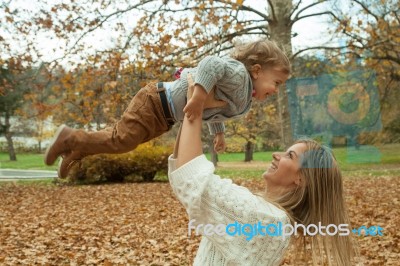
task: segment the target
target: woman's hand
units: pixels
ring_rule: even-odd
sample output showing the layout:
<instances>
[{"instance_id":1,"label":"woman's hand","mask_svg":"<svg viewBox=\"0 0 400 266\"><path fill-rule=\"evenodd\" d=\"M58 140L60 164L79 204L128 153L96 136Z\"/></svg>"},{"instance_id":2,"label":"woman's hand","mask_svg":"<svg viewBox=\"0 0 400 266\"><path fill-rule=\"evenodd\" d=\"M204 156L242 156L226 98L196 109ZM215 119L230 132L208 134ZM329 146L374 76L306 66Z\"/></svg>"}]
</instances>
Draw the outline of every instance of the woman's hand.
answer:
<instances>
[{"instance_id":1,"label":"woman's hand","mask_svg":"<svg viewBox=\"0 0 400 266\"><path fill-rule=\"evenodd\" d=\"M204 108L204 104L208 96L207 93L204 88L199 85L195 85L195 84L191 75L192 74L188 74L187 78L188 84L187 99L187 103L183 110L185 114L189 121L193 121L197 118L202 117L203 110Z\"/></svg>"},{"instance_id":2,"label":"woman's hand","mask_svg":"<svg viewBox=\"0 0 400 266\"><path fill-rule=\"evenodd\" d=\"M204 109L215 108L223 107L228 104L227 103L227 102L220 100L215 99L215 86L210 92L204 103Z\"/></svg>"},{"instance_id":3,"label":"woman's hand","mask_svg":"<svg viewBox=\"0 0 400 266\"><path fill-rule=\"evenodd\" d=\"M193 121L197 118L202 116L204 105L204 100L202 101L201 99L194 97L190 98L192 99L188 99L187 103L183 110L183 111L188 119L189 121Z\"/></svg>"},{"instance_id":4,"label":"woman's hand","mask_svg":"<svg viewBox=\"0 0 400 266\"><path fill-rule=\"evenodd\" d=\"M188 84L187 99L188 101L186 105L183 110L186 116L191 121L198 117L202 116L203 109L216 108L223 107L228 104L224 101L215 99L215 87L207 94L204 88L199 85L195 85L192 75L189 73L187 77Z\"/></svg>"}]
</instances>

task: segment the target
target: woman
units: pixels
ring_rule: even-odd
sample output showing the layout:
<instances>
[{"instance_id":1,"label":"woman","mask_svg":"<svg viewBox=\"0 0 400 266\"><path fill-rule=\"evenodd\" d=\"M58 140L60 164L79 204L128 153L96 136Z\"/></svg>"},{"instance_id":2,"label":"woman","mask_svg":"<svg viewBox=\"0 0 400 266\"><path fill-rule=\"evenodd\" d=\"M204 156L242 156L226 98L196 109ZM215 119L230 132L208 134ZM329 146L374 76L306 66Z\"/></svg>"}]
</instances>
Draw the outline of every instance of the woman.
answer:
<instances>
[{"instance_id":1,"label":"woman","mask_svg":"<svg viewBox=\"0 0 400 266\"><path fill-rule=\"evenodd\" d=\"M311 140L298 141L284 153L274 153L271 166L263 175L266 182L266 192L263 197L253 194L245 188L235 185L230 180L214 175L214 165L206 159L202 152L201 131L202 122L199 118L189 121L185 116L176 144L175 151L169 161L169 179L175 193L188 212L190 221L189 229L194 228L203 235L195 260L193 265L279 265L289 244L289 239L286 225L301 224L306 228L311 224L325 227L329 225L349 224L344 204L341 174L334 157L328 150ZM296 244L316 264L350 265L354 253L350 235L327 235L303 236L308 231L299 229ZM275 230L264 231L260 234L249 238L250 227L238 234L237 225L276 225L267 228L278 229L278 225L285 225L285 233L275 234ZM228 229L220 234L207 232L206 224L213 225L233 225L234 232ZM190 92L195 88L190 77Z\"/></svg>"}]
</instances>

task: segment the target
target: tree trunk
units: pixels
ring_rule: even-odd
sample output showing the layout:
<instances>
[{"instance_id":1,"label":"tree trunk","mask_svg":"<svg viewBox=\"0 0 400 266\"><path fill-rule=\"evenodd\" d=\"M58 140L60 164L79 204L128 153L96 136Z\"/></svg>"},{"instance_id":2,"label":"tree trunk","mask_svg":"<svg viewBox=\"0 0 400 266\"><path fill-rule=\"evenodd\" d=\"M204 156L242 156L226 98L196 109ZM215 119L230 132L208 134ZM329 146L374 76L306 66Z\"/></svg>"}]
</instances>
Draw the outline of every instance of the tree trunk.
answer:
<instances>
[{"instance_id":1,"label":"tree trunk","mask_svg":"<svg viewBox=\"0 0 400 266\"><path fill-rule=\"evenodd\" d=\"M211 156L211 160L216 168L218 161L218 154L215 152L214 147L213 138L210 138L209 143L209 151Z\"/></svg>"},{"instance_id":2,"label":"tree trunk","mask_svg":"<svg viewBox=\"0 0 400 266\"><path fill-rule=\"evenodd\" d=\"M245 162L249 162L253 160L253 157L254 145L251 141L247 141L246 145L245 146Z\"/></svg>"},{"instance_id":3,"label":"tree trunk","mask_svg":"<svg viewBox=\"0 0 400 266\"><path fill-rule=\"evenodd\" d=\"M270 16L272 19L268 24L268 28L270 35L270 39L278 43L278 45L282 46L290 59L292 54L292 50L291 35L292 27L290 15L293 8L292 0L271 0L271 3L274 8L275 17L274 18L270 9ZM289 147L292 144L293 140L291 125L287 88L285 86L281 86L278 95L278 109L280 114L281 128L281 134L282 142L285 148Z\"/></svg>"},{"instance_id":4,"label":"tree trunk","mask_svg":"<svg viewBox=\"0 0 400 266\"><path fill-rule=\"evenodd\" d=\"M10 131L10 117L8 113L9 112L6 112L5 117L5 137L7 142L9 155L10 161L17 161L17 160L14 147L13 145L12 134Z\"/></svg>"},{"instance_id":5,"label":"tree trunk","mask_svg":"<svg viewBox=\"0 0 400 266\"><path fill-rule=\"evenodd\" d=\"M41 153L42 149L42 144L41 146L42 142L40 139L38 142L38 153Z\"/></svg>"}]
</instances>

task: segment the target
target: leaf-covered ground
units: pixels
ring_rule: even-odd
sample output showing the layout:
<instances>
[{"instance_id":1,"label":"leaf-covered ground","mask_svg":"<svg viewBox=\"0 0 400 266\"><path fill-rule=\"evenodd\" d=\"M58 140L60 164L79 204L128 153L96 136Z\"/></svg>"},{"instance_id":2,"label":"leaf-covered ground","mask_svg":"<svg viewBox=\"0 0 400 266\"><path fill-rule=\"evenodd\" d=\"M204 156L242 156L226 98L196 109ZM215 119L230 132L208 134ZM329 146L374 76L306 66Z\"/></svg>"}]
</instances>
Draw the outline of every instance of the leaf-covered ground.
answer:
<instances>
[{"instance_id":1,"label":"leaf-covered ground","mask_svg":"<svg viewBox=\"0 0 400 266\"><path fill-rule=\"evenodd\" d=\"M173 195L168 183L132 183L128 184L82 186L0 185L0 265L190 265L194 258L200 238L187 235L188 220L184 209ZM397 227L400 221L400 177L383 178L347 178L345 183L347 200L353 225L379 225L384 229L383 236L356 237L365 265L399 265L400 257L400 237ZM237 180L238 183L256 191L262 188L263 184L261 180ZM298 265L292 257L292 253L288 253L284 261L285 265Z\"/></svg>"}]
</instances>

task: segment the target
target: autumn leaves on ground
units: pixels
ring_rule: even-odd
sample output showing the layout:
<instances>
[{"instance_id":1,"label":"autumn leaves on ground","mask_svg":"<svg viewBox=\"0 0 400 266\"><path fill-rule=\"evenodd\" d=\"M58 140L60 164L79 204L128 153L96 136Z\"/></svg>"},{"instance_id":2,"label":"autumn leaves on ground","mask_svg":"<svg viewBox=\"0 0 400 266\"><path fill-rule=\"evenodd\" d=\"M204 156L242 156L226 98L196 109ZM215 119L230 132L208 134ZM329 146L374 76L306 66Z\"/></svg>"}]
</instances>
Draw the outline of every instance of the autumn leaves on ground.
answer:
<instances>
[{"instance_id":1,"label":"autumn leaves on ground","mask_svg":"<svg viewBox=\"0 0 400 266\"><path fill-rule=\"evenodd\" d=\"M200 238L188 235L187 227L188 223L186 212L174 196L168 182L136 183L105 185L77 186L0 184L0 265L192 265ZM354 226L365 226L380 225L383 229L383 236L356 237L365 265L397 265L400 260L399 235L397 227L400 215L399 176L388 177L352 178L346 177L345 184L347 201ZM255 191L262 189L262 180L239 180L235 181ZM283 263L287 265L298 265L289 251Z\"/></svg>"}]
</instances>

